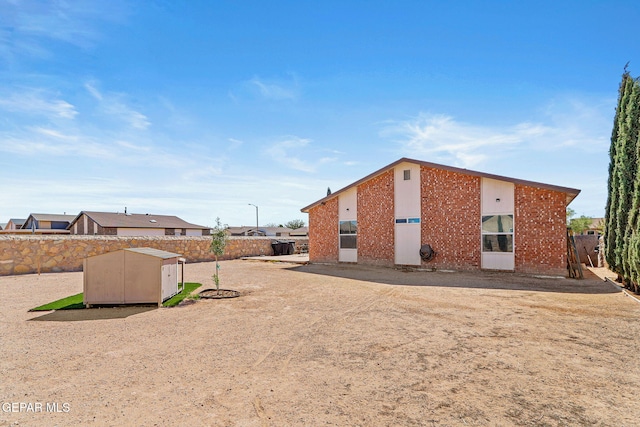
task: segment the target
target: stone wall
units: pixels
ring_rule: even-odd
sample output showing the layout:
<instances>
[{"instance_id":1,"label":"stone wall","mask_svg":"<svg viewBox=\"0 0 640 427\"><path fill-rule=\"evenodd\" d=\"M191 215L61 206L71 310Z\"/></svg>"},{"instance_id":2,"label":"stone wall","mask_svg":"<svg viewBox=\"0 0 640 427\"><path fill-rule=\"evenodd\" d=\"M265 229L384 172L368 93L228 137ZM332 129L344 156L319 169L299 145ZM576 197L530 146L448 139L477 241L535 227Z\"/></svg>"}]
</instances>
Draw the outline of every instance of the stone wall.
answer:
<instances>
[{"instance_id":1,"label":"stone wall","mask_svg":"<svg viewBox=\"0 0 640 427\"><path fill-rule=\"evenodd\" d=\"M211 261L215 258L209 251L211 237L165 236L133 237L125 236L73 236L37 235L27 236L5 235L0 237L0 276L5 275L70 271L82 271L83 259L87 257L115 251L125 248L142 247L149 247L180 254L186 259L187 263ZM235 237L230 237L224 255L221 259L235 259L246 256L273 255L271 243L277 238L267 237ZM310 240L306 238L286 238L295 242L296 249Z\"/></svg>"}]
</instances>

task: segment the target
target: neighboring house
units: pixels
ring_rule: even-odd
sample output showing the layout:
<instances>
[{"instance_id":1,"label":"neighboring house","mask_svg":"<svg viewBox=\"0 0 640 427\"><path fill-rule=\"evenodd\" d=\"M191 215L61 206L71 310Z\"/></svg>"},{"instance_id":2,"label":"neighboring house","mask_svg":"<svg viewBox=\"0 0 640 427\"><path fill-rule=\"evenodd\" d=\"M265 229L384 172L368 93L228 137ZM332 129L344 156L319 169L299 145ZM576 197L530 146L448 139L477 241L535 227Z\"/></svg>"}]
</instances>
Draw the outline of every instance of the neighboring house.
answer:
<instances>
[{"instance_id":1,"label":"neighboring house","mask_svg":"<svg viewBox=\"0 0 640 427\"><path fill-rule=\"evenodd\" d=\"M591 235L600 235L604 233L604 218L592 218L591 224L588 227L582 234Z\"/></svg>"},{"instance_id":2,"label":"neighboring house","mask_svg":"<svg viewBox=\"0 0 640 427\"><path fill-rule=\"evenodd\" d=\"M11 218L7 223L5 227L4 226L4 231L9 231L21 229L23 224L25 223L26 219L23 219Z\"/></svg>"},{"instance_id":3,"label":"neighboring house","mask_svg":"<svg viewBox=\"0 0 640 427\"><path fill-rule=\"evenodd\" d=\"M229 227L226 229L228 234L232 236L256 236L254 235L272 237L304 237L308 235L308 228L304 227L297 229L292 229L285 227L260 227L257 234L256 231L256 227L248 227L243 226L239 227Z\"/></svg>"},{"instance_id":4,"label":"neighboring house","mask_svg":"<svg viewBox=\"0 0 640 427\"><path fill-rule=\"evenodd\" d=\"M24 233L45 234L69 234L67 228L75 217L75 215L57 214L30 214L22 226L20 231Z\"/></svg>"},{"instance_id":5,"label":"neighboring house","mask_svg":"<svg viewBox=\"0 0 640 427\"><path fill-rule=\"evenodd\" d=\"M0 231L1 231L6 227L6 223L0 223Z\"/></svg>"},{"instance_id":6,"label":"neighboring house","mask_svg":"<svg viewBox=\"0 0 640 427\"><path fill-rule=\"evenodd\" d=\"M302 227L295 229L291 230L289 234L290 237L308 237L308 233L309 231L308 227Z\"/></svg>"},{"instance_id":7,"label":"neighboring house","mask_svg":"<svg viewBox=\"0 0 640 427\"><path fill-rule=\"evenodd\" d=\"M266 236L266 232L263 228L259 228L256 234L256 227L239 226L241 227L227 227L226 230L227 234L231 236Z\"/></svg>"},{"instance_id":8,"label":"neighboring house","mask_svg":"<svg viewBox=\"0 0 640 427\"><path fill-rule=\"evenodd\" d=\"M175 216L144 214L97 212L82 211L72 221L68 228L71 235L107 235L130 236L162 236L166 235L177 236L195 236L210 235L210 227L206 227L189 223Z\"/></svg>"},{"instance_id":9,"label":"neighboring house","mask_svg":"<svg viewBox=\"0 0 640 427\"><path fill-rule=\"evenodd\" d=\"M538 274L566 275L566 206L579 194L580 190L484 173L406 158L402 158L336 192L329 195L302 209L309 217L309 256L311 262L347 262L388 266L403 265L429 269L498 270Z\"/></svg>"}]
</instances>

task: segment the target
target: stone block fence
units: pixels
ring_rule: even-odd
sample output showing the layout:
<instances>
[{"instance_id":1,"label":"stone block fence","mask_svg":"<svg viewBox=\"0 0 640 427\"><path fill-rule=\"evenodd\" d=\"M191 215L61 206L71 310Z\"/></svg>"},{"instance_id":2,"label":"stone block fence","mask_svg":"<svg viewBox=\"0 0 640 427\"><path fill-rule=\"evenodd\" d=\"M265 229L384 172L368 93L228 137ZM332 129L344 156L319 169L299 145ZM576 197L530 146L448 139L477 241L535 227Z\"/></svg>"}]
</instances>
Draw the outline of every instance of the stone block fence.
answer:
<instances>
[{"instance_id":1,"label":"stone block fence","mask_svg":"<svg viewBox=\"0 0 640 427\"><path fill-rule=\"evenodd\" d=\"M186 259L188 263L213 261L215 256L209 251L211 237L169 236L60 236L42 235L26 236L6 235L0 237L0 276L35 273L44 273L82 270L84 258L126 248L149 247L180 254ZM229 238L225 253L220 259L235 259L248 256L273 255L271 243L278 238L264 237L233 237ZM287 238L286 240L295 242L296 250L303 244L308 244L308 238Z\"/></svg>"}]
</instances>

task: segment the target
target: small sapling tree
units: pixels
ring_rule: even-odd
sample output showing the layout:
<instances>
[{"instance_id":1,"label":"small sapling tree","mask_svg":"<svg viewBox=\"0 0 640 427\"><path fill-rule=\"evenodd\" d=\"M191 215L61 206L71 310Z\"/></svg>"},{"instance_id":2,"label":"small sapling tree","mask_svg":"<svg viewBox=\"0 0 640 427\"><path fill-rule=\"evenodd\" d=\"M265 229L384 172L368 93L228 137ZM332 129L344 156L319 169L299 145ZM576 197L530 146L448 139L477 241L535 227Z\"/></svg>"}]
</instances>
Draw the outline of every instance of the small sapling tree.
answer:
<instances>
[{"instance_id":1,"label":"small sapling tree","mask_svg":"<svg viewBox=\"0 0 640 427\"><path fill-rule=\"evenodd\" d=\"M219 276L220 265L218 261L218 257L224 255L224 253L228 238L225 227L221 224L219 216L216 219L216 225L211 229L212 235L212 240L210 250L215 256L215 271L212 277L218 294L220 293L219 286L220 281Z\"/></svg>"}]
</instances>

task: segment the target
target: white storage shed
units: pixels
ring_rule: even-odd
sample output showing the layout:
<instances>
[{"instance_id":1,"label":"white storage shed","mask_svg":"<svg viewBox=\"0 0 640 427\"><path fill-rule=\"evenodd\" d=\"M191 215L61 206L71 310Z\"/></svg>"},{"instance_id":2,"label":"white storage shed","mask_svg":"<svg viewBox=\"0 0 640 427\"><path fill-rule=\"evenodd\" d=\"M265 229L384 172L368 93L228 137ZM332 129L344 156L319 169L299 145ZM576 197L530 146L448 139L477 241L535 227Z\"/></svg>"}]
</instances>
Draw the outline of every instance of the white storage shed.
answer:
<instances>
[{"instance_id":1,"label":"white storage shed","mask_svg":"<svg viewBox=\"0 0 640 427\"><path fill-rule=\"evenodd\" d=\"M130 248L85 258L83 264L84 273L83 280L83 302L87 307L98 304L124 304L157 303L159 307L167 299L178 293L178 263L182 264L182 278L184 274L184 259L178 254L151 248Z\"/></svg>"}]
</instances>

